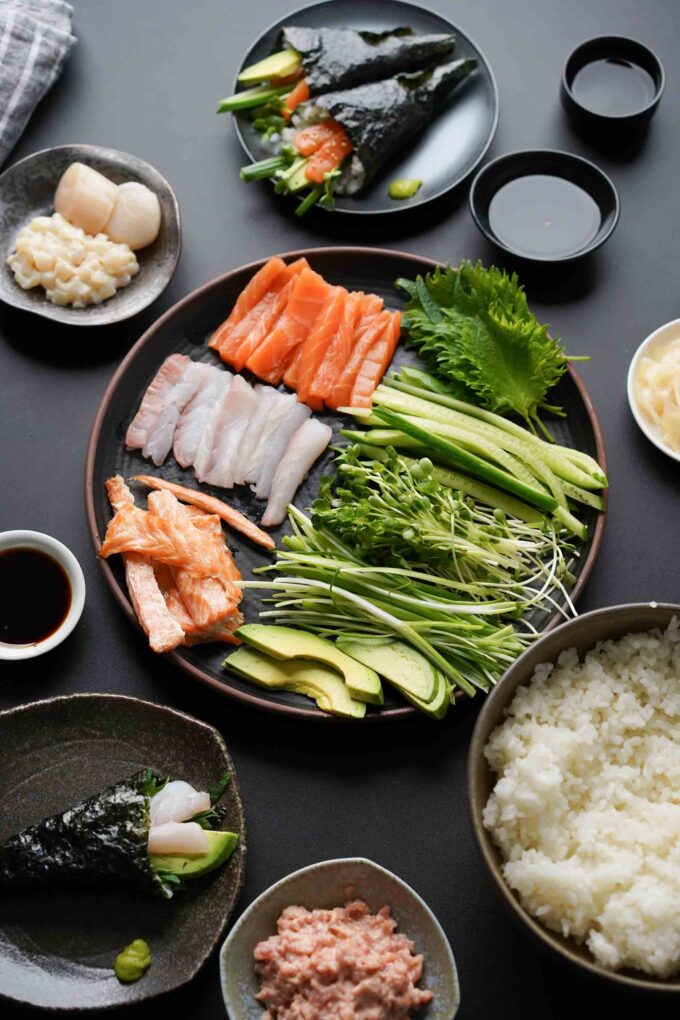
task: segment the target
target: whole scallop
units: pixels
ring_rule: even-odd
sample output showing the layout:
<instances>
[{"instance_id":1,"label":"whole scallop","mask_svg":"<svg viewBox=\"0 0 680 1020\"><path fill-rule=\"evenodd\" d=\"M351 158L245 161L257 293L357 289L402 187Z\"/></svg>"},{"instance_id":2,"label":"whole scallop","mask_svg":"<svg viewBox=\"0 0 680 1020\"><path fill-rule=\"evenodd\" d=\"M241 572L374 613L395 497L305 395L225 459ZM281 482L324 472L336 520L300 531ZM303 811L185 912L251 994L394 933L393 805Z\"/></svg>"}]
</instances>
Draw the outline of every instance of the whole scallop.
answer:
<instances>
[{"instance_id":1,"label":"whole scallop","mask_svg":"<svg viewBox=\"0 0 680 1020\"><path fill-rule=\"evenodd\" d=\"M142 248L152 243L160 232L161 210L158 198L150 189L138 182L128 182L118 186L114 207L108 220L104 226L104 231L112 241L127 244L133 251Z\"/></svg>"},{"instance_id":2,"label":"whole scallop","mask_svg":"<svg viewBox=\"0 0 680 1020\"><path fill-rule=\"evenodd\" d=\"M80 162L74 162L69 166L60 179L55 195L54 205L56 211L71 223L93 236L101 232L113 212L118 192L118 188L116 184L92 168Z\"/></svg>"}]
</instances>

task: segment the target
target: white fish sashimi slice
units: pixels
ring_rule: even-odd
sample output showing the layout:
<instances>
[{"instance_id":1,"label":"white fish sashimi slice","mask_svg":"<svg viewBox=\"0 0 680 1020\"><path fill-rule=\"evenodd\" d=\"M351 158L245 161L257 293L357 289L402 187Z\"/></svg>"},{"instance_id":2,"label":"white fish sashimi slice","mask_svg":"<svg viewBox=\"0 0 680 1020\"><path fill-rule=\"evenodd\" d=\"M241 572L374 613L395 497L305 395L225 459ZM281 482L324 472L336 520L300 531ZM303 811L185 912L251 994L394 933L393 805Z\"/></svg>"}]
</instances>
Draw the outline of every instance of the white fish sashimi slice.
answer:
<instances>
[{"instance_id":1,"label":"white fish sashimi slice","mask_svg":"<svg viewBox=\"0 0 680 1020\"><path fill-rule=\"evenodd\" d=\"M188 782L177 780L168 783L156 794L150 799L150 816L152 828L169 822L183 822L189 820L199 813L211 809L210 797L207 792L195 790Z\"/></svg>"},{"instance_id":2,"label":"white fish sashimi slice","mask_svg":"<svg viewBox=\"0 0 680 1020\"><path fill-rule=\"evenodd\" d=\"M157 466L163 463L171 449L176 426L183 409L193 397L200 383L201 377L200 366L191 360L186 367L183 376L167 394L164 404L154 422L142 451L144 457L151 458Z\"/></svg>"},{"instance_id":3,"label":"white fish sashimi slice","mask_svg":"<svg viewBox=\"0 0 680 1020\"><path fill-rule=\"evenodd\" d=\"M212 467L206 475L204 480L211 484L226 488L232 488L234 483L233 471L240 445L256 412L258 400L252 387L240 376L235 376L229 394L229 405L215 438L215 454Z\"/></svg>"},{"instance_id":4,"label":"white fish sashimi slice","mask_svg":"<svg viewBox=\"0 0 680 1020\"><path fill-rule=\"evenodd\" d=\"M284 396L272 387L260 384L256 384L253 389L258 399L257 410L240 447L234 470L234 484L242 484L249 480L247 477L250 461L258 445L264 429L278 397Z\"/></svg>"},{"instance_id":5,"label":"white fish sashimi slice","mask_svg":"<svg viewBox=\"0 0 680 1020\"><path fill-rule=\"evenodd\" d=\"M212 412L225 385L225 379L231 381L232 373L225 372L214 366L200 363L195 366L199 371L199 385L194 395L181 414L176 427L173 439L173 453L178 463L185 468L192 464L196 456L201 438Z\"/></svg>"},{"instance_id":6,"label":"white fish sashimi slice","mask_svg":"<svg viewBox=\"0 0 680 1020\"><path fill-rule=\"evenodd\" d=\"M285 394L275 390L272 396L267 398L270 402L269 410L256 441L253 445L245 471L245 481L249 483L256 483L263 468L265 447L267 443L276 430L288 411L298 401L294 395Z\"/></svg>"},{"instance_id":7,"label":"white fish sashimi slice","mask_svg":"<svg viewBox=\"0 0 680 1020\"><path fill-rule=\"evenodd\" d=\"M155 854L202 854L208 852L208 841L204 831L198 823L192 822L175 822L171 821L157 826L152 826L149 831L148 842L148 852Z\"/></svg>"},{"instance_id":8,"label":"white fish sashimi slice","mask_svg":"<svg viewBox=\"0 0 680 1020\"><path fill-rule=\"evenodd\" d=\"M261 522L265 527L279 524L284 520L288 504L292 501L299 486L313 464L330 442L332 435L332 428L312 418L305 421L293 435L277 468L273 480L271 494Z\"/></svg>"},{"instance_id":9,"label":"white fish sashimi slice","mask_svg":"<svg viewBox=\"0 0 680 1020\"><path fill-rule=\"evenodd\" d=\"M262 466L256 482L255 494L258 499L268 499L272 491L272 483L279 464L285 452L292 437L311 414L311 409L306 405L297 402L291 407L265 445L262 456Z\"/></svg>"},{"instance_id":10,"label":"white fish sashimi slice","mask_svg":"<svg viewBox=\"0 0 680 1020\"><path fill-rule=\"evenodd\" d=\"M216 401L209 415L199 442L196 454L193 463L195 473L198 480L202 481L212 466L215 446L215 437L228 400L230 389L234 379L231 373L225 372Z\"/></svg>"},{"instance_id":11,"label":"white fish sashimi slice","mask_svg":"<svg viewBox=\"0 0 680 1020\"><path fill-rule=\"evenodd\" d=\"M192 364L191 359L184 355L174 354L165 360L144 393L140 406L127 431L125 441L127 447L132 449L145 447L152 435L155 423L169 400L172 391L181 381L187 368Z\"/></svg>"}]
</instances>

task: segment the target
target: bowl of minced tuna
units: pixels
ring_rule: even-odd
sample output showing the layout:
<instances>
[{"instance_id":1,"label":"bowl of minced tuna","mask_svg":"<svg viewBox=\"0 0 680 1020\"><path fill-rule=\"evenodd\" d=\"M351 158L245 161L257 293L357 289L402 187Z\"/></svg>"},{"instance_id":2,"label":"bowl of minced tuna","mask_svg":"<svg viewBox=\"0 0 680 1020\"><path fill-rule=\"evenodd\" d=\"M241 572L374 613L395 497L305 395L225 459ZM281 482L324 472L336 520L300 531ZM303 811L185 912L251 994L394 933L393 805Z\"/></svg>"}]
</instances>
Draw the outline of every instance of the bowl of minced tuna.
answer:
<instances>
[{"instance_id":1,"label":"bowl of minced tuna","mask_svg":"<svg viewBox=\"0 0 680 1020\"><path fill-rule=\"evenodd\" d=\"M220 967L223 995L230 1020L396 1020L453 1020L460 1001L458 978L452 952L442 928L422 899L397 876L367 859L349 858L322 862L296 871L269 888L246 910L232 930L220 953Z\"/></svg>"},{"instance_id":2,"label":"bowl of minced tuna","mask_svg":"<svg viewBox=\"0 0 680 1020\"><path fill-rule=\"evenodd\" d=\"M540 638L514 663L487 700L476 723L469 755L469 790L473 827L485 862L503 898L523 924L547 946L573 965L616 984L666 995L680 995L680 627L680 605L642 603L597 610L578 617Z\"/></svg>"}]
</instances>

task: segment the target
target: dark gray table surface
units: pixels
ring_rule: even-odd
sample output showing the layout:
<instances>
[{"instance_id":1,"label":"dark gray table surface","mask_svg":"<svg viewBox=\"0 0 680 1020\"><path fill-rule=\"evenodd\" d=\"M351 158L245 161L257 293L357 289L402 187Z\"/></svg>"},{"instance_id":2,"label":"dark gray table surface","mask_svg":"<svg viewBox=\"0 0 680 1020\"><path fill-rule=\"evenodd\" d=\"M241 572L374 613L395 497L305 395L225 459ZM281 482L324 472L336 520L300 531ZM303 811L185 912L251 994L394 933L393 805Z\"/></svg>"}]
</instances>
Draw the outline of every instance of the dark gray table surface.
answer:
<instances>
[{"instance_id":1,"label":"dark gray table surface","mask_svg":"<svg viewBox=\"0 0 680 1020\"><path fill-rule=\"evenodd\" d=\"M82 493L85 450L92 421L104 388L124 353L154 319L195 287L232 267L281 251L338 242L393 247L440 259L502 260L477 233L467 208L467 184L435 206L414 215L368 222L315 215L299 223L288 206L263 187L239 184L238 171L243 159L228 119L215 117L216 100L229 93L235 68L251 40L289 8L292 0L193 0L79 0L74 25L80 41L63 76L40 106L8 163L41 148L71 142L99 143L134 153L154 164L174 185L183 214L184 248L176 276L158 302L131 322L101 330L69 330L9 309L0 308L0 529L25 528L49 531L73 549L85 571L88 593L83 619L73 636L55 652L32 662L1 666L0 708L68 692L120 692L168 704L211 722L223 732L235 760L247 813L251 848L241 909L274 880L303 865L337 856L366 855L391 869L414 886L436 912L452 943L462 982L461 1020L490 1020L497 1017L565 1018L623 1006L624 995L579 976L540 952L498 902L473 843L466 802L466 752L476 712L458 709L441 725L423 719L386 727L333 728L298 725L241 708L199 685L152 654L119 611L100 574L87 533ZM581 370L603 424L611 475L611 502L604 546L579 608L650 599L678 601L678 467L644 439L629 414L625 390L626 370L636 346L655 327L678 316L680 135L677 118L680 89L675 60L680 36L680 7L675 0L510 0L477 0L473 5L436 0L436 8L476 39L495 69L500 92L500 124L489 158L521 147L563 148L592 158L611 175L621 195L621 222L608 244L587 263L524 276L533 306L573 353L593 355ZM614 153L581 138L568 124L558 102L559 75L567 55L582 39L599 34L632 35L651 46L665 64L669 81L660 109L642 143ZM170 1006L202 1020L224 1016L214 957L189 989L135 1012L140 1016L159 1017ZM632 1006L657 1018L672 1014L667 1006L626 995ZM31 1012L2 1005L5 1020Z\"/></svg>"}]
</instances>

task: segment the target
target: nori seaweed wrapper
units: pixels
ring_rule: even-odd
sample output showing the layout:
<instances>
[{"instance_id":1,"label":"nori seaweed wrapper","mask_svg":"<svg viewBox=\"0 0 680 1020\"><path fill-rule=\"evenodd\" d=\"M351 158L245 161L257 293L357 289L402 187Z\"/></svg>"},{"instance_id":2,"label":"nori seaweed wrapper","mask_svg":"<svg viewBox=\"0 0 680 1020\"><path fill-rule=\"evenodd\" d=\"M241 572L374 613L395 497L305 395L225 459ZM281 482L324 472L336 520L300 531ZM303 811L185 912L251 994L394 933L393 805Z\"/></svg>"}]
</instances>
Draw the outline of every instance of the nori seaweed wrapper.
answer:
<instances>
[{"instance_id":1,"label":"nori seaweed wrapper","mask_svg":"<svg viewBox=\"0 0 680 1020\"><path fill-rule=\"evenodd\" d=\"M150 781L161 779L148 770L142 770L61 813L47 818L35 825L26 828L0 845L0 887L79 885L128 887L167 897L173 895L151 866L148 850L148 839L150 819L148 786Z\"/></svg>"},{"instance_id":2,"label":"nori seaweed wrapper","mask_svg":"<svg viewBox=\"0 0 680 1020\"><path fill-rule=\"evenodd\" d=\"M455 36L446 34L416 35L407 27L380 33L347 29L311 28L290 26L283 29L280 38L280 45L295 49L301 56L305 75L311 94L316 95L330 90L342 89L387 78L399 72L426 67L448 56L455 49Z\"/></svg>"},{"instance_id":3,"label":"nori seaweed wrapper","mask_svg":"<svg viewBox=\"0 0 680 1020\"><path fill-rule=\"evenodd\" d=\"M366 181L370 180L395 153L412 137L421 131L436 115L438 106L455 86L472 72L477 63L475 59L461 59L424 71L398 75L392 78L346 90L328 93L322 97L318 104L343 126L366 173Z\"/></svg>"}]
</instances>

